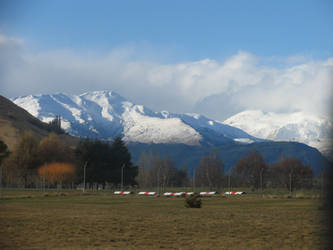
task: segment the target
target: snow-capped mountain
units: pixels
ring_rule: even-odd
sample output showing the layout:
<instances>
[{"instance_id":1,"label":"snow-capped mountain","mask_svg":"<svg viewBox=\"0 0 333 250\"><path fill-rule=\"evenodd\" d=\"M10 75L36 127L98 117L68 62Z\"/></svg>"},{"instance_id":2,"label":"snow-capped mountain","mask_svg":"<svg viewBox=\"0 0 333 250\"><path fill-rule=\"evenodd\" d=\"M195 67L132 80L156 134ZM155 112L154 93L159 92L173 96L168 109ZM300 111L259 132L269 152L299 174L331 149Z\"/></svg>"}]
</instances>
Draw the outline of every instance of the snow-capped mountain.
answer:
<instances>
[{"instance_id":1,"label":"snow-capped mountain","mask_svg":"<svg viewBox=\"0 0 333 250\"><path fill-rule=\"evenodd\" d=\"M332 133L333 129L333 123L329 118L307 114L303 112L299 112L284 114L279 114L270 112L266 113L258 110L247 110L233 116L224 121L225 124L239 128L256 137L276 141L295 141L303 143L316 148L326 155L329 155L332 151L331 145L333 141L333 137Z\"/></svg>"},{"instance_id":2,"label":"snow-capped mountain","mask_svg":"<svg viewBox=\"0 0 333 250\"><path fill-rule=\"evenodd\" d=\"M88 136L94 138L111 139L119 135L123 136L123 139L128 142L149 143L159 143L197 145L204 143L212 144L216 145L230 143L248 143L261 140L249 135L240 129L212 120L200 115L194 114L175 114L165 111L159 112L155 112L141 105L136 105L130 102L116 93L108 91L95 91L77 95L62 94L32 95L15 98L12 101L29 112L36 117L45 122L51 121L56 115L60 115L62 119L62 127L70 134L83 137Z\"/></svg>"}]
</instances>

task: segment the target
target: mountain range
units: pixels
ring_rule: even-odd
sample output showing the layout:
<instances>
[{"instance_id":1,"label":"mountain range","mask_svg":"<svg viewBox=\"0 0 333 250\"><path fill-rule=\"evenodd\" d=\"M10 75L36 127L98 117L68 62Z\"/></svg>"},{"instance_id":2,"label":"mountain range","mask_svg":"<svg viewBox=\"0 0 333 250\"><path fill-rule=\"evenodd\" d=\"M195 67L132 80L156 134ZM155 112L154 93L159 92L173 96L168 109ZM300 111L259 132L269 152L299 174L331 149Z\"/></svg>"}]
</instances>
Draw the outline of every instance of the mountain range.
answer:
<instances>
[{"instance_id":1,"label":"mountain range","mask_svg":"<svg viewBox=\"0 0 333 250\"><path fill-rule=\"evenodd\" d=\"M51 121L56 115L60 115L62 119L62 127L69 133L76 136L98 138L111 140L118 135L122 136L125 142L148 143L184 144L193 146L206 144L217 145L240 143L246 143L264 141L248 134L240 129L210 119L204 116L196 114L180 114L170 113L166 111L155 112L141 105L137 105L130 102L116 93L108 91L93 91L95 92L86 93L79 95L70 95L61 93L57 94L37 95L30 95L13 99L14 103L20 106L39 119L45 122Z\"/></svg>"},{"instance_id":2,"label":"mountain range","mask_svg":"<svg viewBox=\"0 0 333 250\"><path fill-rule=\"evenodd\" d=\"M333 154L332 142L333 142L333 121L327 117L305 113L306 112L298 112L283 114L268 112L263 112L259 110L248 110L239 113L225 120L224 123L229 125L237 127L256 137L276 141L294 141L303 143L316 148L322 153L329 158L331 158Z\"/></svg>"},{"instance_id":3,"label":"mountain range","mask_svg":"<svg viewBox=\"0 0 333 250\"><path fill-rule=\"evenodd\" d=\"M219 122L198 114L178 114L165 111L155 112L144 106L134 104L114 92L108 91L95 91L77 95L71 95L62 93L54 94L32 95L14 98L12 101L39 119L45 122L51 121L55 116L60 115L62 119L62 127L70 134L75 136L95 138L110 140L117 136L121 136L128 146L136 163L142 152L152 151L173 159L178 167L188 166L190 172L198 163L202 157L212 152L217 152L224 162L226 171L233 167L239 158L246 156L250 151L257 150L261 152L265 160L269 163L277 161L282 155L296 157L312 167L316 173L329 164L316 149L298 142L273 142L271 136L265 136L261 138L251 135L245 131L252 127L258 127L260 123L251 122L243 131L241 124L242 118L229 119L225 122Z\"/></svg>"}]
</instances>

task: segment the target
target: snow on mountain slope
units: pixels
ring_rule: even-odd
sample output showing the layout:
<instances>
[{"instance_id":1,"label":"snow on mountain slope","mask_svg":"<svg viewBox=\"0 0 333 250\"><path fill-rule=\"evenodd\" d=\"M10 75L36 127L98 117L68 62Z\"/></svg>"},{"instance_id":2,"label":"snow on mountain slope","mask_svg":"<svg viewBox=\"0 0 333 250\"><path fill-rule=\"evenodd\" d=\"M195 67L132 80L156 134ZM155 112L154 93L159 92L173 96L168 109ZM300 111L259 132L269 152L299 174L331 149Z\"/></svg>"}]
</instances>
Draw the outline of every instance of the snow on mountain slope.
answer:
<instances>
[{"instance_id":1,"label":"snow on mountain slope","mask_svg":"<svg viewBox=\"0 0 333 250\"><path fill-rule=\"evenodd\" d=\"M207 118L203 116L195 114L172 114L166 111L158 112L154 112L143 106L133 104L114 92L104 91L95 91L77 95L60 94L33 95L15 98L13 102L25 109L32 114L43 121L48 122L58 115L62 116L62 126L70 134L83 137L88 136L94 138L107 139L111 139L119 135L123 136L124 140L129 142L152 143L181 143L189 145L198 145L209 138L218 144L233 143L248 143L259 140L241 130Z\"/></svg>"},{"instance_id":2,"label":"snow on mountain slope","mask_svg":"<svg viewBox=\"0 0 333 250\"><path fill-rule=\"evenodd\" d=\"M178 118L198 131L202 131L200 132L204 134L203 129L209 133L210 129L211 130L218 134L226 139L231 139L236 142L243 143L251 143L257 141L263 141L259 139L249 135L242 130L235 127L230 126L221 122L210 119L202 115L196 114L176 114L170 113L166 111L159 112L163 117L168 118Z\"/></svg>"},{"instance_id":3,"label":"snow on mountain slope","mask_svg":"<svg viewBox=\"0 0 333 250\"><path fill-rule=\"evenodd\" d=\"M27 96L20 98L18 98L15 103L16 104L21 107L24 106L27 111L34 116L37 117L41 108L39 104L37 99L34 96L30 95L31 96Z\"/></svg>"},{"instance_id":4,"label":"snow on mountain slope","mask_svg":"<svg viewBox=\"0 0 333 250\"><path fill-rule=\"evenodd\" d=\"M223 122L226 124L237 127L254 136L260 138L278 141L295 141L304 143L310 146L315 147L325 154L329 153L333 137L331 133L333 128L333 124L331 120L325 117L312 115L301 112L290 113L288 114L267 113L257 110L247 110L249 111L244 111L233 116Z\"/></svg>"},{"instance_id":5,"label":"snow on mountain slope","mask_svg":"<svg viewBox=\"0 0 333 250\"><path fill-rule=\"evenodd\" d=\"M137 142L146 143L182 143L190 145L199 145L199 141L202 139L199 133L198 133L191 127L182 122L180 119L168 118L161 118L152 116L154 113L140 105L135 105L129 102L124 102L123 105L125 112L123 112L122 117L124 124L124 128L123 132L125 141ZM150 115L147 115L145 111L149 111Z\"/></svg>"},{"instance_id":6,"label":"snow on mountain slope","mask_svg":"<svg viewBox=\"0 0 333 250\"><path fill-rule=\"evenodd\" d=\"M140 112L132 108L128 108L128 112L124 112L122 117L125 123L124 130L124 140L128 141L146 143L182 143L190 145L199 145L199 142L202 138L200 134L191 127L183 123L181 119L175 118L162 118L146 116Z\"/></svg>"}]
</instances>

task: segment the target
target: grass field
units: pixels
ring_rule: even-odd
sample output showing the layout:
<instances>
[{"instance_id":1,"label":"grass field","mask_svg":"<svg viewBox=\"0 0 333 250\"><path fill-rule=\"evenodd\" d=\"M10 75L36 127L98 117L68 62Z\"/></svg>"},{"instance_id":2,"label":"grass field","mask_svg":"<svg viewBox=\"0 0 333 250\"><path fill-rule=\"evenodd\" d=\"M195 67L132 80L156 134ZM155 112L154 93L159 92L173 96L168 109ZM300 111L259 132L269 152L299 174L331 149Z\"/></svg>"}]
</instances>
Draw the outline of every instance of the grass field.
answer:
<instances>
[{"instance_id":1,"label":"grass field","mask_svg":"<svg viewBox=\"0 0 333 250\"><path fill-rule=\"evenodd\" d=\"M148 197L141 197L136 195L126 196L115 196L108 192L83 193L73 192L49 192L47 196L43 192L23 191L2 191L2 200L0 200L0 249L111 249L115 248L124 249L157 249L161 248L170 249L325 249L327 231L324 225L325 219L325 210L321 209L321 199L264 197L257 195L247 195L239 197L226 197L220 196L209 198L202 198L203 207L199 209L184 208L184 198Z\"/></svg>"}]
</instances>

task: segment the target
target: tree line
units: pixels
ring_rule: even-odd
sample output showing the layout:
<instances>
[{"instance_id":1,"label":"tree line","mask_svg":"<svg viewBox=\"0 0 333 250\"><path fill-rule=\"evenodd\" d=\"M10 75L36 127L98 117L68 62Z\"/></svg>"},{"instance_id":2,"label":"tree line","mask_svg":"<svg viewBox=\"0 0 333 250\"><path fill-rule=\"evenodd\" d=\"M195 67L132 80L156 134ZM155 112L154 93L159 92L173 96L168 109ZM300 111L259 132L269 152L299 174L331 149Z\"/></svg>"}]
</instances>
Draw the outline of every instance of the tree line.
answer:
<instances>
[{"instance_id":1,"label":"tree line","mask_svg":"<svg viewBox=\"0 0 333 250\"><path fill-rule=\"evenodd\" d=\"M280 160L272 164L267 164L264 160L260 152L255 151L248 154L248 156L240 159L232 170L231 173L231 177L234 185L238 187L250 187L254 189L260 189L268 187L273 188L286 188L291 191L294 189L307 188L311 188L313 184L314 175L311 167L303 164L299 159L281 156Z\"/></svg>"},{"instance_id":2,"label":"tree line","mask_svg":"<svg viewBox=\"0 0 333 250\"><path fill-rule=\"evenodd\" d=\"M26 187L30 188L39 187L45 183L49 187L61 186L72 187L83 182L83 172L86 172L85 182L89 185L95 184L119 186L121 179L120 174L122 170L125 174L122 182L126 185L136 185L135 178L137 175L137 167L132 164L131 160L131 156L123 141L118 137L111 143L99 140L82 139L75 148L68 146L56 133L51 133L39 142L32 133L28 132L21 135L11 153L5 144L0 140L0 161L2 168L2 181L3 185L7 186Z\"/></svg>"},{"instance_id":3,"label":"tree line","mask_svg":"<svg viewBox=\"0 0 333 250\"><path fill-rule=\"evenodd\" d=\"M138 161L138 175L136 180L140 187L157 187L163 191L166 187L186 187L216 189L236 187L243 187L255 189L272 188L285 188L289 190L304 188L313 188L314 176L313 171L310 166L304 165L300 160L293 158L281 156L280 160L272 164L267 164L264 160L260 152L252 151L245 157L240 158L233 168L226 174L224 166L216 151L207 156L203 157L197 166L193 169L193 173L189 176L185 165L182 170L178 170L170 159L166 158L162 158L157 154L143 152Z\"/></svg>"},{"instance_id":4,"label":"tree line","mask_svg":"<svg viewBox=\"0 0 333 250\"><path fill-rule=\"evenodd\" d=\"M94 139L81 139L76 147L70 147L57 135L53 133L39 141L30 133L25 133L19 138L11 153L4 142L0 141L0 163L2 167L2 183L7 186L38 187L45 184L50 187L61 186L74 186L84 182L89 185L98 184L103 187L137 186L141 188L158 188L161 192L167 187L205 187L211 190L231 187L245 187L254 189L273 188L285 188L291 191L296 188L311 188L314 182L313 170L298 159L281 156L280 160L272 164L266 164L260 152L254 151L239 159L233 168L226 174L223 162L215 152L203 157L190 175L186 165L181 169L176 168L175 162L166 157L162 157L158 154L150 152L142 152L136 167L132 162L130 153L120 137L115 138L112 142Z\"/></svg>"},{"instance_id":5,"label":"tree line","mask_svg":"<svg viewBox=\"0 0 333 250\"><path fill-rule=\"evenodd\" d=\"M188 178L186 166L181 170L177 169L172 161L168 158L164 158L157 154L153 154L152 152L142 152L142 153L138 161L138 174L136 180L138 184L141 188L150 188L157 187L161 191L165 190L166 187L183 187L188 186L190 182Z\"/></svg>"}]
</instances>

